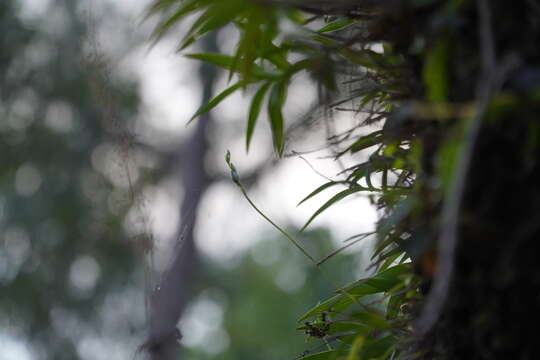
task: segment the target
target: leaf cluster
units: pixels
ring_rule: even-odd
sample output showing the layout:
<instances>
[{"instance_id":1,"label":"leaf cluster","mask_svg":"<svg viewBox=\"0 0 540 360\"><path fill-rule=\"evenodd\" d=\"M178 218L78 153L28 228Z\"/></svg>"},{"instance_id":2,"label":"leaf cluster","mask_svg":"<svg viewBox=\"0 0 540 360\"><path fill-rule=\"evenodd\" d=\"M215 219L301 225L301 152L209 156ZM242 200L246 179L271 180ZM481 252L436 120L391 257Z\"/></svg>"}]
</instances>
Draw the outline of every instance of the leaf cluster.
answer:
<instances>
[{"instance_id":1,"label":"leaf cluster","mask_svg":"<svg viewBox=\"0 0 540 360\"><path fill-rule=\"evenodd\" d=\"M283 111L289 85L299 72L307 72L317 79L320 89L338 99L329 104L321 97L321 103L336 111L347 111L363 118L361 125L376 125L368 128L357 126L328 138L329 145L339 148L334 157L364 155L363 160L343 171L337 179L324 183L305 197L299 205L337 186L342 189L332 196L307 220L302 230L309 226L320 214L344 199L363 193L371 197L383 214L376 227L377 244L373 254L375 271L372 276L337 289L335 295L317 305L300 318L301 330L326 342L328 351L304 354L303 359L392 359L414 357L407 342L412 332L411 315L422 296L421 288L433 275L436 260L433 256L441 206L450 195L458 164L463 156L462 145L472 121L479 112L469 88L459 91L456 83L463 75L451 60L471 47L463 33L471 30L473 6L462 0L344 1L157 0L151 11L166 14L156 33L157 37L163 35L171 26L191 13L197 13L198 18L179 46L183 49L205 34L227 25L234 25L241 34L234 54L186 54L191 57L226 69L237 81L197 111L194 118L213 108L235 91L254 87L246 124L246 146L248 150L261 109L266 105L275 151L281 157L285 147L285 122ZM520 102L507 94L497 94L486 111L492 113L502 106L512 108ZM478 59L474 54L474 59L461 65L468 71L475 68ZM359 242L366 234L359 234L347 241ZM526 95L538 102L538 90ZM461 33L462 42L457 40L456 33Z\"/></svg>"}]
</instances>

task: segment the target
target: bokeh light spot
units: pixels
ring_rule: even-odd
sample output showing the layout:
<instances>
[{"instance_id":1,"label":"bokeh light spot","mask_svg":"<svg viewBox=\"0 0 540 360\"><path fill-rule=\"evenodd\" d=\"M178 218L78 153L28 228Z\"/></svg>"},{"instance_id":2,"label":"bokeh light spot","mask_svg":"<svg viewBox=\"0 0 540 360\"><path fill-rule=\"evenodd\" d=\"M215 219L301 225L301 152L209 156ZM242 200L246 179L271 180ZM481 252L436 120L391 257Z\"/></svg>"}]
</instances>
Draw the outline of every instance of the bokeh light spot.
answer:
<instances>
[{"instance_id":1,"label":"bokeh light spot","mask_svg":"<svg viewBox=\"0 0 540 360\"><path fill-rule=\"evenodd\" d=\"M40 187L42 182L42 178L37 168L29 163L24 163L26 164L21 165L16 172L15 179L15 189L18 194L22 196L32 196L38 191Z\"/></svg>"},{"instance_id":2,"label":"bokeh light spot","mask_svg":"<svg viewBox=\"0 0 540 360\"><path fill-rule=\"evenodd\" d=\"M93 257L85 255L78 258L73 262L70 268L69 279L73 287L81 293L85 293L89 292L93 290L100 276L101 270L99 265Z\"/></svg>"}]
</instances>

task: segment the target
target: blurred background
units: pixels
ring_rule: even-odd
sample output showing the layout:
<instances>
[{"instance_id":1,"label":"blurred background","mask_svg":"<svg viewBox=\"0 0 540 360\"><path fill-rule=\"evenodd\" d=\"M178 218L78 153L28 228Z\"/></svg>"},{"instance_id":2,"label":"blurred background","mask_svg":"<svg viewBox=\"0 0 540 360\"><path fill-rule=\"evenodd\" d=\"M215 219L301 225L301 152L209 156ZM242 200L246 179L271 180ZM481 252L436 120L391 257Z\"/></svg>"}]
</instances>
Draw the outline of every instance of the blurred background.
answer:
<instances>
[{"instance_id":1,"label":"blurred background","mask_svg":"<svg viewBox=\"0 0 540 360\"><path fill-rule=\"evenodd\" d=\"M270 134L263 121L256 128L250 151L246 154L244 133L248 101L239 94L234 95L209 114L185 126L198 107L226 85L228 75L183 57L174 50L189 24L182 24L169 36L154 44L149 40L157 19L144 19L148 0L1 0L0 7L0 360L69 359L130 359L144 356L138 351L148 331L149 301L164 271L175 261L172 254L182 253L182 315L178 326L182 333L183 359L293 359L305 350L320 346L306 342L306 335L296 329L296 319L335 289L322 274L253 210L229 178L223 157L228 148L253 200L271 218L294 233L331 194L324 194L296 207L302 198L348 165L331 161L325 138L360 121L340 115L330 124L317 118L316 87L309 78L298 78L292 85L285 112L291 130L285 157L277 161L272 151ZM377 213L367 197L358 197L322 214L312 226L297 239L319 259L342 246L347 237L374 229ZM338 285L363 276L368 264L366 246L356 245L329 261L324 270ZM225 27L220 33L192 47L191 52L232 50L237 34Z\"/></svg>"}]
</instances>

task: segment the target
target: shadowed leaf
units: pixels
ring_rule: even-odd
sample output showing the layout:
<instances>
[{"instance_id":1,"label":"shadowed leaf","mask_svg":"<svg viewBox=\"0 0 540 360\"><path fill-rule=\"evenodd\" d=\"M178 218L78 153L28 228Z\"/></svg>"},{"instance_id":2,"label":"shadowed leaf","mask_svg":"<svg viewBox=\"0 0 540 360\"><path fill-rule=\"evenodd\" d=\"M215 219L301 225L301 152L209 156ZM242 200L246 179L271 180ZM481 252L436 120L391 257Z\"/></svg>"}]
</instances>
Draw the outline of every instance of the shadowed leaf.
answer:
<instances>
[{"instance_id":1,"label":"shadowed leaf","mask_svg":"<svg viewBox=\"0 0 540 360\"><path fill-rule=\"evenodd\" d=\"M240 88L246 84L241 81L229 87L222 92L216 96L206 104L200 107L198 111L191 118L188 123L192 121L199 116L207 112L212 109L216 106L227 97Z\"/></svg>"},{"instance_id":2,"label":"shadowed leaf","mask_svg":"<svg viewBox=\"0 0 540 360\"><path fill-rule=\"evenodd\" d=\"M350 195L360 191L365 191L369 189L360 186L356 186L353 188L342 191L334 196L329 200L314 213L301 229L300 231L303 231L315 218L332 205L342 199Z\"/></svg>"},{"instance_id":3,"label":"shadowed leaf","mask_svg":"<svg viewBox=\"0 0 540 360\"><path fill-rule=\"evenodd\" d=\"M284 82L279 82L273 85L268 103L268 111L272 134L273 138L274 148L278 155L281 156L284 149L284 123L282 111L286 96L286 87Z\"/></svg>"},{"instance_id":4,"label":"shadowed leaf","mask_svg":"<svg viewBox=\"0 0 540 360\"><path fill-rule=\"evenodd\" d=\"M252 100L249 112L247 127L246 134L246 151L248 152L249 150L251 139L254 131L255 125L260 113L262 103L267 91L271 84L272 83L266 83L260 87L254 96Z\"/></svg>"}]
</instances>

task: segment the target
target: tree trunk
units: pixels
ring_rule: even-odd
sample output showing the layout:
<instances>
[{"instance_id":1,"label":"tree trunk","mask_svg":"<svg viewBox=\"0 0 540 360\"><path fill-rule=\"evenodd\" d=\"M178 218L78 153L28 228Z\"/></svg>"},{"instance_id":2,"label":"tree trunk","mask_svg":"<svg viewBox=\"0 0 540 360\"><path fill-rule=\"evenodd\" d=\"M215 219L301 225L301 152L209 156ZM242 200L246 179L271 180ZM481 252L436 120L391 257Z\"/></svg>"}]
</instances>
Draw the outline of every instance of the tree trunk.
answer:
<instances>
[{"instance_id":1,"label":"tree trunk","mask_svg":"<svg viewBox=\"0 0 540 360\"><path fill-rule=\"evenodd\" d=\"M176 244L171 266L165 271L160 282L151 297L150 322L150 332L146 347L152 360L164 360L177 359L178 345L181 335L177 328L177 324L191 296L191 290L198 277L199 261L194 239L194 228L197 218L197 211L202 197L210 184L210 178L204 166L204 160L208 151L207 129L212 124L212 117L208 112L194 122L195 130L190 139L181 146L178 152L178 157L180 161L180 176L185 195L180 208L181 222L174 240ZM202 65L199 72L203 88L202 104L206 103L212 98L213 88L216 77L216 71L214 67L207 65ZM204 42L204 51L213 52L217 50L215 35L210 35Z\"/></svg>"},{"instance_id":2,"label":"tree trunk","mask_svg":"<svg viewBox=\"0 0 540 360\"><path fill-rule=\"evenodd\" d=\"M438 322L423 340L421 348L424 352L422 359L538 359L536 327L540 306L540 263L537 258L540 236L540 126L538 120L540 105L532 90L540 88L540 52L537 47L540 42L540 11L535 14L533 5L526 1L516 5L500 1L490 1L492 30L474 39L462 32L455 53L468 54L477 58L462 58L454 64L455 83L453 87L456 94L469 94L474 92L474 84L469 80L475 78L475 69L482 68L482 60L478 53L489 39L493 40L498 69L511 55L519 61L501 84L507 96L513 96L512 101L503 104L494 100L487 109L472 154L460 209L457 236L458 241L454 261L455 265L449 290ZM481 26L483 8L479 7L467 20L473 19L467 33L473 33L475 26ZM520 19L519 27L512 21L517 15ZM490 76L501 75L498 71Z\"/></svg>"}]
</instances>

